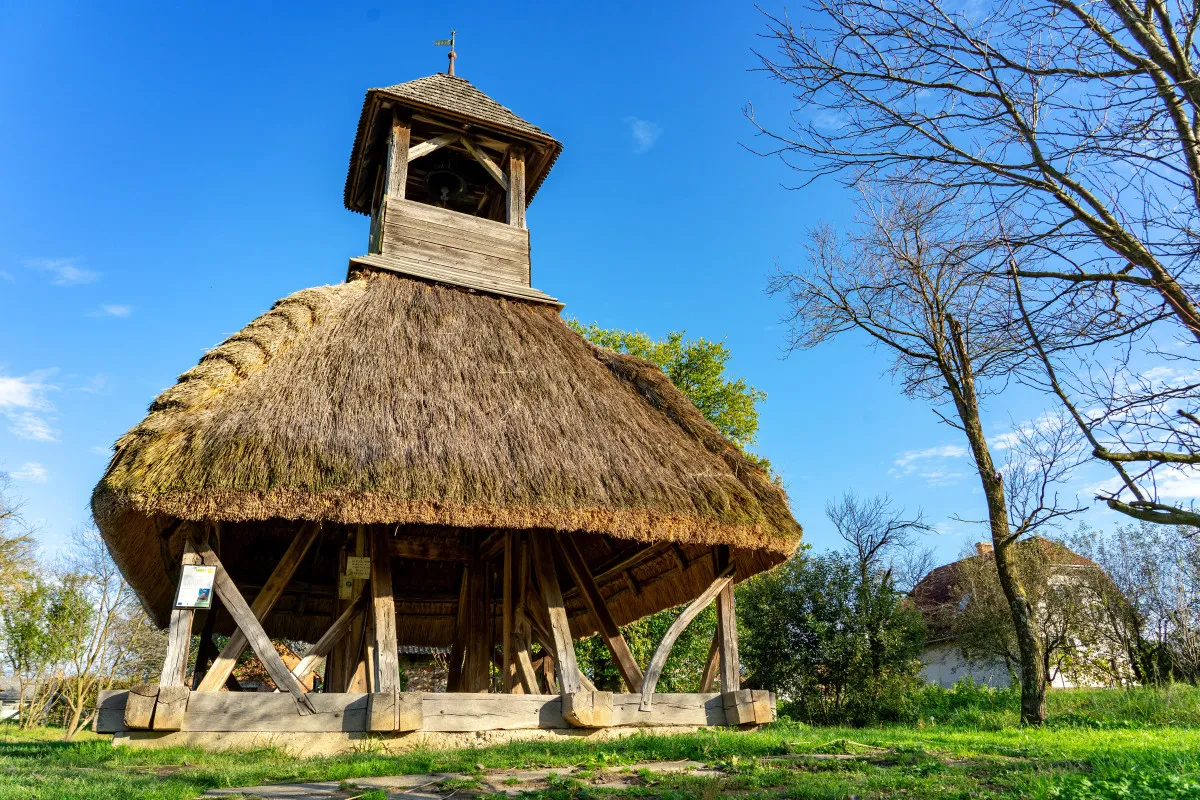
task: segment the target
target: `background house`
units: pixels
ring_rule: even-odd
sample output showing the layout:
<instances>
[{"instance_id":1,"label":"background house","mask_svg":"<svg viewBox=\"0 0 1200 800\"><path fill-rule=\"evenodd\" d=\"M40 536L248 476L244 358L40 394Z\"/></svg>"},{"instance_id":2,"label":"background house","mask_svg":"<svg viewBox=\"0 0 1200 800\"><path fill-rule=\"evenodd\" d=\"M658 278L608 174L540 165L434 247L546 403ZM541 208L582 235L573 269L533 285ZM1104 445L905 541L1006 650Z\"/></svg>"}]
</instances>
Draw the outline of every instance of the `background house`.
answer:
<instances>
[{"instance_id":1,"label":"background house","mask_svg":"<svg viewBox=\"0 0 1200 800\"><path fill-rule=\"evenodd\" d=\"M1047 675L1054 688L1111 684L1113 676L1127 672L1128 657L1123 648L1127 603L1100 566L1057 542L1036 536L1017 544L1017 554L1046 648ZM992 544L978 543L974 555L937 568L915 586L910 597L923 616L928 633L921 659L924 680L948 687L965 678L996 688L1010 685L1017 662L1007 607L995 576Z\"/></svg>"}]
</instances>

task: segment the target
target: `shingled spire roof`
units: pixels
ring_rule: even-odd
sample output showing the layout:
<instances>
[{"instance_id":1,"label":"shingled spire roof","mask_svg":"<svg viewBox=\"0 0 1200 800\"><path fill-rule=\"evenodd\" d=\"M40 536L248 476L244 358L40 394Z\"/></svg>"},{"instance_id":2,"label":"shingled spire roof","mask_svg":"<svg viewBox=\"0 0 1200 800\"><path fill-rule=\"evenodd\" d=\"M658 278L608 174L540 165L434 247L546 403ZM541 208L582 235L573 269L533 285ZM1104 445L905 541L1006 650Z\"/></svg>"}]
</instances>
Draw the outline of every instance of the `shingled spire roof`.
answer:
<instances>
[{"instance_id":1,"label":"shingled spire roof","mask_svg":"<svg viewBox=\"0 0 1200 800\"><path fill-rule=\"evenodd\" d=\"M374 90L412 103L455 113L468 118L512 131L542 138L551 139L550 135L485 94L463 78L442 73L438 73L410 81Z\"/></svg>"}]
</instances>

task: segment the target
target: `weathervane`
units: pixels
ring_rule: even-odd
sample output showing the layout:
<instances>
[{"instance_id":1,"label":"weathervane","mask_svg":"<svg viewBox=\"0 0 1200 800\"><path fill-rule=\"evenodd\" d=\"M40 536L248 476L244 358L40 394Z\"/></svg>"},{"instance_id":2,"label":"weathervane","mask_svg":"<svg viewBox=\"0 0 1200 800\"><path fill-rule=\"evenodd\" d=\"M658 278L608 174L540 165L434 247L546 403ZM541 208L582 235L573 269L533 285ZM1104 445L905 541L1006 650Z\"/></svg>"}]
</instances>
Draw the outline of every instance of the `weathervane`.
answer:
<instances>
[{"instance_id":1,"label":"weathervane","mask_svg":"<svg viewBox=\"0 0 1200 800\"><path fill-rule=\"evenodd\" d=\"M448 74L454 77L455 73L455 65L456 53L454 48L456 31L452 30L450 39L435 40L434 46L448 46L450 49L448 56L449 63Z\"/></svg>"}]
</instances>

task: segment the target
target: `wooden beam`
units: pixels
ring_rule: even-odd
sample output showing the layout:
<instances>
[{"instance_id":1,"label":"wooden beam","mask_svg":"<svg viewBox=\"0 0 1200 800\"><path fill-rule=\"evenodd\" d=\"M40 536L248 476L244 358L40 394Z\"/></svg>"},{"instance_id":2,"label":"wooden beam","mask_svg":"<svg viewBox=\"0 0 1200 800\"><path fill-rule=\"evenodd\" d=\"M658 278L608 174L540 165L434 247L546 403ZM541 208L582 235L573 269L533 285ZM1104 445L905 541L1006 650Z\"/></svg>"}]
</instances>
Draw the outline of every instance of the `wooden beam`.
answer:
<instances>
[{"instance_id":1,"label":"wooden beam","mask_svg":"<svg viewBox=\"0 0 1200 800\"><path fill-rule=\"evenodd\" d=\"M528 625L522 622L518 624L513 634L513 643L515 667L521 686L526 694L538 694L538 678L533 666L529 649L529 638Z\"/></svg>"},{"instance_id":2,"label":"wooden beam","mask_svg":"<svg viewBox=\"0 0 1200 800\"><path fill-rule=\"evenodd\" d=\"M317 666L320 661L331 651L333 647L350 629L353 622L362 612L366 603L365 595L360 594L358 598L342 612L327 631L306 651L301 660L291 671L299 679Z\"/></svg>"},{"instance_id":3,"label":"wooden beam","mask_svg":"<svg viewBox=\"0 0 1200 800\"><path fill-rule=\"evenodd\" d=\"M717 634L719 638L719 669L722 693L727 695L740 690L740 666L738 652L738 637L734 589L733 583L731 582L722 589L717 598ZM717 562L722 571L733 569L730 559L728 547L722 546L717 551Z\"/></svg>"},{"instance_id":4,"label":"wooden beam","mask_svg":"<svg viewBox=\"0 0 1200 800\"><path fill-rule=\"evenodd\" d=\"M513 665L513 650L515 599L514 583L515 557L515 537L520 534L508 530L504 536L502 579L502 656L501 674L504 682L504 691L511 694L516 674Z\"/></svg>"},{"instance_id":5,"label":"wooden beam","mask_svg":"<svg viewBox=\"0 0 1200 800\"><path fill-rule=\"evenodd\" d=\"M729 567L717 577L703 593L697 597L671 625L660 642L645 673L641 696L641 709L648 712L652 704L653 693L674 643L687 626L723 589L730 585L733 579L733 568Z\"/></svg>"},{"instance_id":6,"label":"wooden beam","mask_svg":"<svg viewBox=\"0 0 1200 800\"><path fill-rule=\"evenodd\" d=\"M558 668L560 693L572 694L581 690L582 686L579 679L579 671L568 619L553 559L553 551L546 531L535 531L530 533L533 545L533 561L542 597L548 614L550 627L554 642L555 660Z\"/></svg>"},{"instance_id":7,"label":"wooden beam","mask_svg":"<svg viewBox=\"0 0 1200 800\"><path fill-rule=\"evenodd\" d=\"M376 661L375 666L376 678L374 692L389 693L399 690L400 685L395 608L393 594L393 584L388 531L384 526L374 525L371 532L371 581L373 629Z\"/></svg>"},{"instance_id":8,"label":"wooden beam","mask_svg":"<svg viewBox=\"0 0 1200 800\"><path fill-rule=\"evenodd\" d=\"M363 613L353 624L350 632L352 651L346 667L346 692L367 693L373 676L374 668L370 658L370 615ZM354 531L353 551L356 556L365 557L369 555L369 544L365 525L356 525ZM351 586L352 595L356 596L367 588L367 581L362 579L354 579Z\"/></svg>"},{"instance_id":9,"label":"wooden beam","mask_svg":"<svg viewBox=\"0 0 1200 800\"><path fill-rule=\"evenodd\" d=\"M560 549L577 588L587 607L596 621L602 638L612 655L617 668L631 692L640 692L643 679L643 674L617 625L599 588L595 582L576 543L570 534L558 534L553 537Z\"/></svg>"},{"instance_id":10,"label":"wooden beam","mask_svg":"<svg viewBox=\"0 0 1200 800\"><path fill-rule=\"evenodd\" d=\"M407 155L407 164L415 160L429 154L442 147L453 143L460 140L461 135L457 133L448 133L433 138L409 148Z\"/></svg>"},{"instance_id":11,"label":"wooden beam","mask_svg":"<svg viewBox=\"0 0 1200 800\"><path fill-rule=\"evenodd\" d=\"M401 199L405 198L409 158L409 148L411 132L410 123L400 108L393 110L391 130L389 139L388 164L388 171L385 192L385 196Z\"/></svg>"},{"instance_id":12,"label":"wooden beam","mask_svg":"<svg viewBox=\"0 0 1200 800\"><path fill-rule=\"evenodd\" d=\"M206 616L199 638L199 644L191 687L194 691L198 686L211 662L217 655L216 645L213 636L217 614L218 600L214 597Z\"/></svg>"},{"instance_id":13,"label":"wooden beam","mask_svg":"<svg viewBox=\"0 0 1200 800\"><path fill-rule=\"evenodd\" d=\"M507 221L509 225L521 228L526 228L526 209L525 164L523 152L515 148L509 153L508 164L507 210Z\"/></svg>"},{"instance_id":14,"label":"wooden beam","mask_svg":"<svg viewBox=\"0 0 1200 800\"><path fill-rule=\"evenodd\" d=\"M470 562L470 551L457 542L446 541L426 536L399 536L390 538L390 548L392 557L417 560L465 563Z\"/></svg>"},{"instance_id":15,"label":"wooden beam","mask_svg":"<svg viewBox=\"0 0 1200 800\"><path fill-rule=\"evenodd\" d=\"M260 623L269 614L320 532L321 524L311 522L304 525L293 539L262 590L258 592L250 608L256 623ZM246 647L248 638L244 628L239 624L239 629L232 634L225 646L206 674L197 691L219 691L235 668L238 659ZM229 604L221 597L227 608Z\"/></svg>"},{"instance_id":16,"label":"wooden beam","mask_svg":"<svg viewBox=\"0 0 1200 800\"><path fill-rule=\"evenodd\" d=\"M287 668L251 608L243 598L219 559L207 543L196 548L205 564L216 567L214 589L236 624L278 688L291 694L296 701L297 709L301 715L316 712L302 686Z\"/></svg>"},{"instance_id":17,"label":"wooden beam","mask_svg":"<svg viewBox=\"0 0 1200 800\"><path fill-rule=\"evenodd\" d=\"M467 626L467 634L463 642L464 652L464 673L463 690L467 692L487 692L490 684L491 643L490 630L491 617L490 600L487 594L487 579L485 563L476 556L469 566L467 575L468 587L469 622ZM473 533L473 546L478 554L479 537Z\"/></svg>"},{"instance_id":18,"label":"wooden beam","mask_svg":"<svg viewBox=\"0 0 1200 800\"><path fill-rule=\"evenodd\" d=\"M460 138L463 144L469 152L501 186L507 192L510 184L508 180L501 169L495 163L473 140L470 136L464 134Z\"/></svg>"},{"instance_id":19,"label":"wooden beam","mask_svg":"<svg viewBox=\"0 0 1200 800\"><path fill-rule=\"evenodd\" d=\"M460 584L459 597L455 625L451 647L448 668L447 692L462 692L462 687L465 637L468 635L470 607L469 600L469 586L468 575L469 567L463 567L460 571Z\"/></svg>"},{"instance_id":20,"label":"wooden beam","mask_svg":"<svg viewBox=\"0 0 1200 800\"><path fill-rule=\"evenodd\" d=\"M711 692L717 674L719 662L718 655L720 636L719 626L715 632L706 661L700 684L700 691L703 693Z\"/></svg>"},{"instance_id":21,"label":"wooden beam","mask_svg":"<svg viewBox=\"0 0 1200 800\"><path fill-rule=\"evenodd\" d=\"M168 635L168 644L160 680L160 686L184 686L188 663L194 615L194 608L174 608L171 613ZM181 563L181 575L183 566L192 566L200 564L200 560L189 539L185 539Z\"/></svg>"}]
</instances>

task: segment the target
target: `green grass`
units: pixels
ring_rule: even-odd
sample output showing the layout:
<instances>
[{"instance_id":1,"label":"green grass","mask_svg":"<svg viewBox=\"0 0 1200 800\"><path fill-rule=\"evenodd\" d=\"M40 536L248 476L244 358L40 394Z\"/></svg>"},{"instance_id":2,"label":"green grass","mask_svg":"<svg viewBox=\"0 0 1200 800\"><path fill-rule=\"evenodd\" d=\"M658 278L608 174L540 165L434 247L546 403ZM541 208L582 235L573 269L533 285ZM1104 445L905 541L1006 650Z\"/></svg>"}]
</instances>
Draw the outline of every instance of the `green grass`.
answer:
<instances>
[{"instance_id":1,"label":"green grass","mask_svg":"<svg viewBox=\"0 0 1200 800\"><path fill-rule=\"evenodd\" d=\"M216 754L190 748L139 750L112 747L106 738L89 735L67 744L52 731L22 732L0 728L0 798L72 798L104 800L196 797L210 788L305 780L346 781L365 776L443 772L464 773L469 779L442 782L458 798L473 796L477 777L492 771L547 767L561 771L537 795L551 798L600 797L614 794L589 785L602 770L651 761L693 759L721 769L720 777L641 774L623 796L678 798L712 798L735 794L796 798L902 797L909 798L1044 798L1048 800L1200 798L1200 691L1193 689L1053 692L1048 725L1037 729L1016 727L1013 695L966 688L959 692L930 693L922 699L918 725L855 729L812 727L785 721L752 733L718 729L668 737L640 735L609 742L516 743L474 750L414 752L395 756L367 753L316 759L297 759L278 749Z\"/></svg>"}]
</instances>

